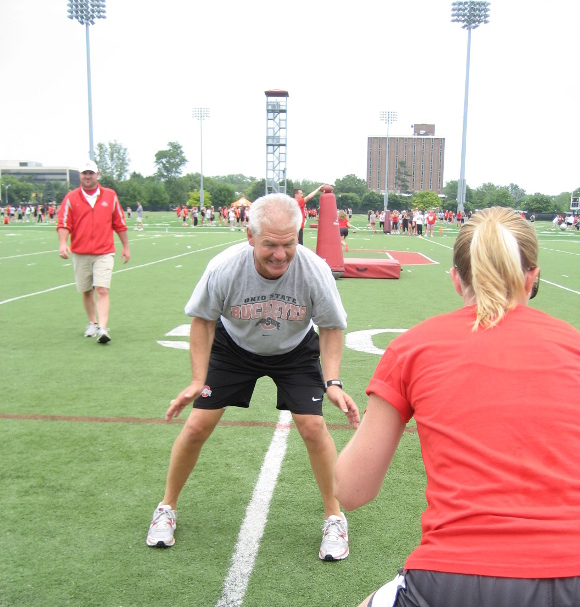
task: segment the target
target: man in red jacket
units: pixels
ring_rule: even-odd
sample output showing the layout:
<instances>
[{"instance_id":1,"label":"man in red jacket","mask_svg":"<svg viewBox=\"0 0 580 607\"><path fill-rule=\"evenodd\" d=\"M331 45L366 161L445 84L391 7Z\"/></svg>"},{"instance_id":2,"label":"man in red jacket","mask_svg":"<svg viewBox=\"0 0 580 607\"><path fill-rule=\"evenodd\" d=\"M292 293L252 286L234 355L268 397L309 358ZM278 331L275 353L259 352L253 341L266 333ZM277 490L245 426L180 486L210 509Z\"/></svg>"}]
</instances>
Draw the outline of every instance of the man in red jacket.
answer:
<instances>
[{"instance_id":1,"label":"man in red jacket","mask_svg":"<svg viewBox=\"0 0 580 607\"><path fill-rule=\"evenodd\" d=\"M110 341L107 325L110 305L109 292L114 260L115 249L113 232L117 233L123 246L121 257L126 264L130 258L127 230L123 211L115 191L98 185L99 171L94 161L89 160L79 168L81 187L68 193L61 203L58 216L57 229L59 240L59 253L61 258L67 259L70 251L73 255L73 264L77 289L82 295L83 303L89 322L84 337L97 337L97 342L103 344ZM67 243L70 234L71 240L70 249Z\"/></svg>"}]
</instances>

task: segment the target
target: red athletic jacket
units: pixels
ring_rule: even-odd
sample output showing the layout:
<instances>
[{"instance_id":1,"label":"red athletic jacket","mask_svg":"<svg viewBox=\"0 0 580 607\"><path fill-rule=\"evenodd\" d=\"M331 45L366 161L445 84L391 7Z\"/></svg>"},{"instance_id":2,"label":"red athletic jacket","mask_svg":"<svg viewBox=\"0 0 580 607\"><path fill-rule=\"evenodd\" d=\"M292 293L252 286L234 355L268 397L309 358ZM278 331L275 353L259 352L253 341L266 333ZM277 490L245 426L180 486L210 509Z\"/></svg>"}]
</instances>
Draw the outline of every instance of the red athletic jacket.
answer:
<instances>
[{"instance_id":1,"label":"red athletic jacket","mask_svg":"<svg viewBox=\"0 0 580 607\"><path fill-rule=\"evenodd\" d=\"M105 188L99 185L99 194L93 209L79 188L75 189L66 195L61 204L58 215L57 230L64 227L71 232L71 251L78 254L101 255L115 252L113 231L119 233L127 230L124 213L116 194L112 189Z\"/></svg>"}]
</instances>

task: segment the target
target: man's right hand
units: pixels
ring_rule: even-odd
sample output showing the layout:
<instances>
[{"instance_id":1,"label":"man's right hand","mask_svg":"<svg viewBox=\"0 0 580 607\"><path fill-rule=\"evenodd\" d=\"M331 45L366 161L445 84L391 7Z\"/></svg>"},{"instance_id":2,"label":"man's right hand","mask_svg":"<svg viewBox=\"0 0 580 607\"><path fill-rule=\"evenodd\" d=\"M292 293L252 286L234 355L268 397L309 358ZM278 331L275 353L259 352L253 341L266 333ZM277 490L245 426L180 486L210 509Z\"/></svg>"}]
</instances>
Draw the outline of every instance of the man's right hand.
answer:
<instances>
[{"instance_id":1,"label":"man's right hand","mask_svg":"<svg viewBox=\"0 0 580 607\"><path fill-rule=\"evenodd\" d=\"M60 257L64 259L68 259L68 253L70 252L70 248L68 246L66 242L65 243L61 243L59 247L59 253Z\"/></svg>"},{"instance_id":2,"label":"man's right hand","mask_svg":"<svg viewBox=\"0 0 580 607\"><path fill-rule=\"evenodd\" d=\"M204 388L204 384L197 382L192 382L189 387L182 391L176 398L172 400L169 408L166 414L165 421L170 421L174 418L177 418L185 407L190 404L200 395Z\"/></svg>"}]
</instances>

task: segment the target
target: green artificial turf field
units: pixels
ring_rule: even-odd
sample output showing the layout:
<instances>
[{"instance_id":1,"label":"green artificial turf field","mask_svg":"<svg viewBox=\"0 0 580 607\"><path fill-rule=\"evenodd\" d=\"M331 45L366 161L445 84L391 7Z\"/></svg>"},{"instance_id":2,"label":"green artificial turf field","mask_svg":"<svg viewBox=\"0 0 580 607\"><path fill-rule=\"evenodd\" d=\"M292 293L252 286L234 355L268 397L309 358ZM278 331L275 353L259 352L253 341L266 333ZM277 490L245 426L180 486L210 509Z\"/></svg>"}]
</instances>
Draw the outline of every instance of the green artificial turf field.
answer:
<instances>
[{"instance_id":1,"label":"green artificial turf field","mask_svg":"<svg viewBox=\"0 0 580 607\"><path fill-rule=\"evenodd\" d=\"M271 380L259 381L250 410L230 409L204 448L197 467L181 495L175 547L167 550L149 549L144 542L152 511L162 497L171 446L183 422L161 423L170 400L190 382L190 366L183 326L190 324L182 309L209 260L229 245L245 239L245 233L220 227L184 228L171 213L148 214L143 232L133 231L135 219L130 221L131 262L124 267L117 256L111 291L110 344L103 346L82 337L87 321L75 286L71 262L59 258L55 225L13 224L0 228L1 425L2 439L0 467L3 495L0 583L0 606L216 606L220 600L240 529L278 420ZM348 516L352 552L344 563L323 563L318 560L323 507L300 436L292 427L243 606L353 606L395 574L420 537L420 516L424 506L424 474L417 435L410 423L378 499ZM407 329L430 316L457 309L461 304L448 277L456 227L437 225L434 239L369 233L364 216L355 216L345 257L384 256L384 251L419 252L435 263L403 266L400 280L339 279L337 284L348 314L347 345L356 333L375 349L345 345L341 370L345 389L364 410L365 388L386 345L396 334L385 329ZM537 223L542 279L539 295L530 304L580 328L580 233L552 231L550 224ZM326 402L325 416L339 451L352 435L341 412ZM304 244L315 249L317 231L306 229Z\"/></svg>"}]
</instances>

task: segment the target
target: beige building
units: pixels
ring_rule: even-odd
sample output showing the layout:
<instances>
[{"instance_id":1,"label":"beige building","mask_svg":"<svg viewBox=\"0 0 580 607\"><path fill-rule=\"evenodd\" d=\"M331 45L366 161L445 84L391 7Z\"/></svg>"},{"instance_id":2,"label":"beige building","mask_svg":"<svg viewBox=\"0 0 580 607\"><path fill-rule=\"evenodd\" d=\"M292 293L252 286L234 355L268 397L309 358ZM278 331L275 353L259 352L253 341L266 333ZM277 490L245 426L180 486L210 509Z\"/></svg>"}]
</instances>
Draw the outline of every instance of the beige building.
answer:
<instances>
[{"instance_id":1,"label":"beige building","mask_svg":"<svg viewBox=\"0 0 580 607\"><path fill-rule=\"evenodd\" d=\"M435 137L435 124L415 124L413 135L408 137L390 136L388 148L388 191L394 193L425 191L432 191L443 195L445 138ZM387 155L387 137L369 137L367 151L367 185L370 190L385 192L385 183Z\"/></svg>"}]
</instances>

